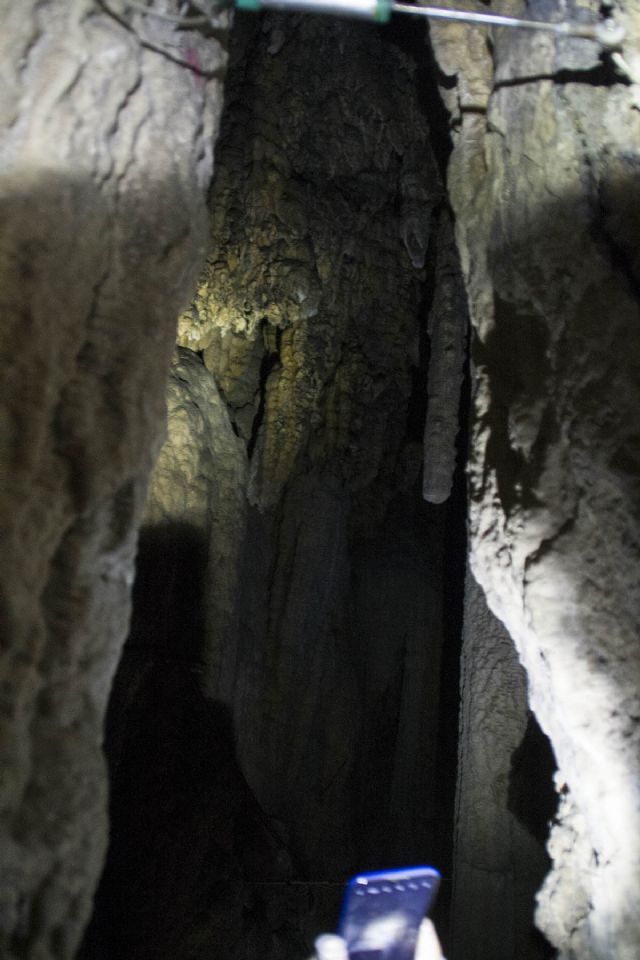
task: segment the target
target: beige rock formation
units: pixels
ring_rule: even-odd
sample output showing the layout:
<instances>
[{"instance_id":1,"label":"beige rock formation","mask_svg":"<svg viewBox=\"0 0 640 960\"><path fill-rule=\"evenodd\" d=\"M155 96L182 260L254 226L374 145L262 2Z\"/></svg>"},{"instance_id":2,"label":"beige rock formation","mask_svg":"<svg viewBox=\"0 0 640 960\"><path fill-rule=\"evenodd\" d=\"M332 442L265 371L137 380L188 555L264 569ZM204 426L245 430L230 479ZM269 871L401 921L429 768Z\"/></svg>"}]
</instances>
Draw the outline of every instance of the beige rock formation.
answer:
<instances>
[{"instance_id":1,"label":"beige rock formation","mask_svg":"<svg viewBox=\"0 0 640 960\"><path fill-rule=\"evenodd\" d=\"M200 351L217 380L239 431L252 445L249 498L262 512L277 505L289 477L300 470L308 449L315 464L339 456L343 481L351 488L366 486L379 469L381 452L389 437L389 418L397 417L411 389L409 357L416 337L420 283L434 212L443 200L441 181L432 157L427 124L414 98L410 61L392 46L384 46L372 28L311 17L280 21L274 15L258 34L252 21L238 24L247 34L247 67L233 75L227 91L227 117L218 150L218 171L212 194L212 247L192 308L179 319L179 345ZM270 52L272 31L280 30L285 41L274 54ZM381 64L392 82L380 82Z\"/></svg>"}]
</instances>

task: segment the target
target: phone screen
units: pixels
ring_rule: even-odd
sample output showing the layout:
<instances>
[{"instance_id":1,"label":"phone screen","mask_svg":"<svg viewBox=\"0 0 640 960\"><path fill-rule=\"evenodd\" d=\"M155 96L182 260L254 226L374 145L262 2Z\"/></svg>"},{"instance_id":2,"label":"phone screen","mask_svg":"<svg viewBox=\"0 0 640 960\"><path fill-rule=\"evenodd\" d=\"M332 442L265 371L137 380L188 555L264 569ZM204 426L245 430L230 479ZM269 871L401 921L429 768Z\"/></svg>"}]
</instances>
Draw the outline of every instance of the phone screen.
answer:
<instances>
[{"instance_id":1,"label":"phone screen","mask_svg":"<svg viewBox=\"0 0 640 960\"><path fill-rule=\"evenodd\" d=\"M355 877L347 884L338 931L347 944L350 960L413 960L420 924L434 902L440 879L438 871L430 867L414 867L383 872L362 874Z\"/></svg>"}]
</instances>

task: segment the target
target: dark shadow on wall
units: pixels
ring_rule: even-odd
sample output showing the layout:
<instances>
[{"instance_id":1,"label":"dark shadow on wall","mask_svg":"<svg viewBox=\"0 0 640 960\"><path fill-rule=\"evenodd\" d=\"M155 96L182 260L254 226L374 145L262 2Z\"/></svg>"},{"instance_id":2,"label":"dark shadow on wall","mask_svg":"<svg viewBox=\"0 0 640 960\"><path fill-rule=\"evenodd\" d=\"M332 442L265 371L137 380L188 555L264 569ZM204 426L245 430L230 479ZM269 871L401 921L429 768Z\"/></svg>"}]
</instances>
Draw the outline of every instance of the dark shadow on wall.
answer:
<instances>
[{"instance_id":1,"label":"dark shadow on wall","mask_svg":"<svg viewBox=\"0 0 640 960\"><path fill-rule=\"evenodd\" d=\"M526 828L544 849L549 835L550 825L556 813L558 805L558 797L554 788L553 777L556 770L555 760L550 742L539 726L533 713L529 711L525 733L519 746L512 754L508 795L508 808Z\"/></svg>"},{"instance_id":2,"label":"dark shadow on wall","mask_svg":"<svg viewBox=\"0 0 640 960\"><path fill-rule=\"evenodd\" d=\"M512 754L509 781L507 808L539 843L544 874L551 868L551 861L545 851L552 821L558 808L558 797L555 790L553 777L556 770L556 765L551 743L541 729L532 712L528 711L527 724L521 743ZM529 934L531 955L537 955L542 960L552 960L558 954L532 922ZM539 887L543 878L542 874L533 884Z\"/></svg>"},{"instance_id":3,"label":"dark shadow on wall","mask_svg":"<svg viewBox=\"0 0 640 960\"><path fill-rule=\"evenodd\" d=\"M102 879L95 900L95 912L79 956L84 960L173 960L177 958L258 957L269 940L269 883L287 880L288 859L241 774L235 758L232 725L227 707L204 698L199 685L204 625L203 601L207 546L199 532L187 525L175 523L143 529L140 540L131 630L115 680L108 715L106 745L111 781L111 842ZM302 954L306 944L291 942L291 955ZM269 882L263 897L260 882Z\"/></svg>"},{"instance_id":4,"label":"dark shadow on wall","mask_svg":"<svg viewBox=\"0 0 640 960\"><path fill-rule=\"evenodd\" d=\"M129 602L129 576L150 459L162 430L169 357L175 337L175 317L197 264L204 214L198 188L191 184L191 152L198 140L195 120L185 119L179 146L160 147L158 122L149 111L146 129L158 155L133 154L127 124L139 121L124 110L118 114L121 176L112 178L111 155L98 146L88 167L69 146L75 135L68 119L80 105L86 122L83 133L98 145L109 122L96 108L96 89L109 89L113 106L126 102L129 80L113 81L96 64L95 83L63 90L47 122L58 160L24 164L23 137L16 137L14 163L3 165L0 210L1 385L2 431L0 465L3 559L1 597L4 699L3 742L12 745L3 758L2 848L11 850L11 871L5 854L0 856L0 955L26 956L38 952L69 958L79 944L100 866L106 832L105 795L101 749L104 699L121 648ZM55 30L42 34L44 51L28 83L33 95L38 71L44 87L65 72L51 52L65 28L58 22ZM168 87L160 72L141 78L152 101ZM14 119L30 124L26 100ZM107 35L96 26L94 53ZM174 168L164 161L179 154ZM13 96L8 85L9 118Z\"/></svg>"},{"instance_id":5,"label":"dark shadow on wall","mask_svg":"<svg viewBox=\"0 0 640 960\"><path fill-rule=\"evenodd\" d=\"M375 536L354 543L350 616L355 669L363 704L364 718L356 759L357 783L353 815L360 869L378 869L423 862L439 866L438 777L436 762L442 634L442 575L441 571L444 509L424 502L417 484L410 492L400 494L391 502Z\"/></svg>"}]
</instances>

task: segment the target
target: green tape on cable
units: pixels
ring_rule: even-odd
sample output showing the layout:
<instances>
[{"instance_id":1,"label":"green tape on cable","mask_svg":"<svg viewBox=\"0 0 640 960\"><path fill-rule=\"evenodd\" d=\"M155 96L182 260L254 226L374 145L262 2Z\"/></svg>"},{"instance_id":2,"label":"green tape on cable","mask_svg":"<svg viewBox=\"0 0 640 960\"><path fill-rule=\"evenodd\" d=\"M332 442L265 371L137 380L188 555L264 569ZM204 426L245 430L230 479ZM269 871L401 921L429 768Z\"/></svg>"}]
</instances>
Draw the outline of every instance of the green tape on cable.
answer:
<instances>
[{"instance_id":1,"label":"green tape on cable","mask_svg":"<svg viewBox=\"0 0 640 960\"><path fill-rule=\"evenodd\" d=\"M392 10L392 0L235 0L235 7L241 10L258 11L265 9L303 13L316 13L337 16L351 17L370 20L380 23L386 23L390 18Z\"/></svg>"}]
</instances>

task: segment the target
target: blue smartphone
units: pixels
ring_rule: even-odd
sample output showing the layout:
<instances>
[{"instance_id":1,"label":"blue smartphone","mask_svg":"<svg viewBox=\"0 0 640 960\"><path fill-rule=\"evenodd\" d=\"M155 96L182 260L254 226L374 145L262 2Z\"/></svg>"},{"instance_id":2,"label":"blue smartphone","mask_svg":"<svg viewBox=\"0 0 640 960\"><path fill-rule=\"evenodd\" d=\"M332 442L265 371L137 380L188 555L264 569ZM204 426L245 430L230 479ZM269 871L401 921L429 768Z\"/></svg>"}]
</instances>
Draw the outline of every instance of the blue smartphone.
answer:
<instances>
[{"instance_id":1,"label":"blue smartphone","mask_svg":"<svg viewBox=\"0 0 640 960\"><path fill-rule=\"evenodd\" d=\"M338 933L346 941L350 960L413 960L420 924L435 900L440 880L439 871L425 866L356 875L347 885L340 918Z\"/></svg>"}]
</instances>

